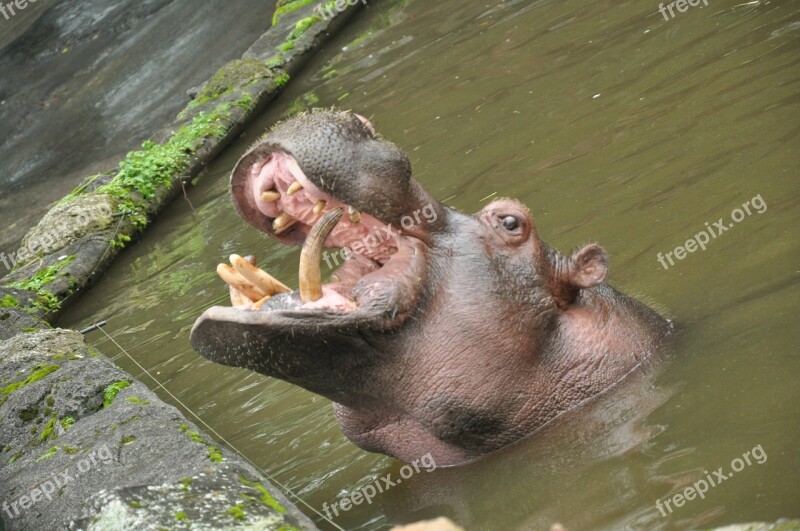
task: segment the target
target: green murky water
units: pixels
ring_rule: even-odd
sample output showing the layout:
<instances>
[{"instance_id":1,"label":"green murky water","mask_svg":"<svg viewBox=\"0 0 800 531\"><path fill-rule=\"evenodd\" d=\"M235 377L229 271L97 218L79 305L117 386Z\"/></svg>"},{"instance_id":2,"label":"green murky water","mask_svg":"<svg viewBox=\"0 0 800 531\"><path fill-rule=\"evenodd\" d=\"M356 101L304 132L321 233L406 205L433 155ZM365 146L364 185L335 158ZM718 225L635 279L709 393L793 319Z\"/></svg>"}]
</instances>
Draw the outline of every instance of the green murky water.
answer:
<instances>
[{"instance_id":1,"label":"green murky water","mask_svg":"<svg viewBox=\"0 0 800 531\"><path fill-rule=\"evenodd\" d=\"M193 322L205 307L226 301L227 289L213 271L230 253L255 253L276 277L296 286L298 250L279 247L234 214L226 189L227 177L238 156L266 127L283 117L296 99L351 108L371 118L380 132L409 152L417 178L436 196L456 208L475 212L493 195L515 196L531 207L544 240L564 251L590 240L603 244L611 256L610 283L671 315L680 328L665 366L641 397L619 392L607 400L605 427L592 437L571 428L551 431L476 466L421 474L334 518L345 529L372 529L444 513L471 530L545 529L559 521L570 529L685 528L800 515L800 361L798 357L798 216L800 153L800 2L711 0L665 21L654 0L619 2L383 2L375 0L298 78L262 118L210 168L187 202L179 199L155 224L139 244L128 250L61 324L75 327L108 318L107 331L169 390L238 449L317 509L389 472L396 480L401 467L392 459L360 451L339 433L328 401L286 383L209 363L191 350L186 337ZM721 468L729 474L736 458L761 445L731 478L662 516L655 504ZM727 230L679 261L674 249L722 218ZM97 331L91 342L149 385L157 385ZM656 256L670 252L674 265L665 270ZM750 215L735 210L750 200Z\"/></svg>"}]
</instances>

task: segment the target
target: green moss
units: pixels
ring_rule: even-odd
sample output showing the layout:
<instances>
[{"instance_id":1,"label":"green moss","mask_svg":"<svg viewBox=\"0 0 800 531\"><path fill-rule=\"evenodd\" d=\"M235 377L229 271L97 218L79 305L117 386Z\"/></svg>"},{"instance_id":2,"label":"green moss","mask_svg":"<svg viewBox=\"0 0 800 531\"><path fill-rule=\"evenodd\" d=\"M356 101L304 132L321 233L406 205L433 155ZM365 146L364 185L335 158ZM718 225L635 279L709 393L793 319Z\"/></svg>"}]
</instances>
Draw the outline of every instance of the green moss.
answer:
<instances>
[{"instance_id":1,"label":"green moss","mask_svg":"<svg viewBox=\"0 0 800 531\"><path fill-rule=\"evenodd\" d=\"M45 441L49 438L55 439L56 435L54 431L56 422L58 420L54 416L45 426L40 436L40 441Z\"/></svg>"},{"instance_id":2,"label":"green moss","mask_svg":"<svg viewBox=\"0 0 800 531\"><path fill-rule=\"evenodd\" d=\"M37 461L35 462L39 462L43 460L48 459L54 456L58 451L59 447L57 446L53 446L47 451L35 460Z\"/></svg>"},{"instance_id":3,"label":"green moss","mask_svg":"<svg viewBox=\"0 0 800 531\"><path fill-rule=\"evenodd\" d=\"M244 520L246 517L244 510L242 509L240 505L235 505L237 506L232 507L225 512L229 515L235 520Z\"/></svg>"},{"instance_id":4,"label":"green moss","mask_svg":"<svg viewBox=\"0 0 800 531\"><path fill-rule=\"evenodd\" d=\"M60 272L77 257L73 255L66 258L37 272L34 276L28 279L9 284L7 287L29 291L36 293L36 298L33 303L33 306L47 313L54 312L60 308L60 302L56 296L43 287L52 282L57 278L66 275Z\"/></svg>"},{"instance_id":5,"label":"green moss","mask_svg":"<svg viewBox=\"0 0 800 531\"><path fill-rule=\"evenodd\" d=\"M126 445L131 443L135 441L137 437L133 436L126 436L121 439L120 444L121 445Z\"/></svg>"},{"instance_id":6,"label":"green moss","mask_svg":"<svg viewBox=\"0 0 800 531\"><path fill-rule=\"evenodd\" d=\"M279 68L283 67L285 63L285 60L282 53L277 53L265 62L266 65L271 68Z\"/></svg>"},{"instance_id":7,"label":"green moss","mask_svg":"<svg viewBox=\"0 0 800 531\"><path fill-rule=\"evenodd\" d=\"M287 52L293 49L297 41L312 27L323 19L318 15L311 15L313 16L306 17L297 22L294 29L290 32L285 41L278 46L278 50L281 52Z\"/></svg>"},{"instance_id":8,"label":"green moss","mask_svg":"<svg viewBox=\"0 0 800 531\"><path fill-rule=\"evenodd\" d=\"M182 478L177 481L181 484L181 490L184 491L188 490L192 482L192 478L188 477L184 478Z\"/></svg>"},{"instance_id":9,"label":"green moss","mask_svg":"<svg viewBox=\"0 0 800 531\"><path fill-rule=\"evenodd\" d=\"M293 526L288 525L284 525L280 527L279 527L277 531L299 531L299 529Z\"/></svg>"},{"instance_id":10,"label":"green moss","mask_svg":"<svg viewBox=\"0 0 800 531\"><path fill-rule=\"evenodd\" d=\"M188 516L183 512L180 512L180 511L175 514L175 518L180 521L187 520L188 520Z\"/></svg>"},{"instance_id":11,"label":"green moss","mask_svg":"<svg viewBox=\"0 0 800 531\"><path fill-rule=\"evenodd\" d=\"M263 62L255 59L241 59L229 62L216 72L212 77L201 89L195 98L187 105L187 109L198 107L228 95L238 88L243 87L260 79L272 76L269 66Z\"/></svg>"},{"instance_id":12,"label":"green moss","mask_svg":"<svg viewBox=\"0 0 800 531\"><path fill-rule=\"evenodd\" d=\"M129 501L128 504L131 507L135 509L139 509L143 507L143 506L144 505L139 502L133 501Z\"/></svg>"},{"instance_id":13,"label":"green moss","mask_svg":"<svg viewBox=\"0 0 800 531\"><path fill-rule=\"evenodd\" d=\"M240 482L244 485L258 490L261 494L260 501L266 506L271 508L280 513L285 513L286 509L275 500L264 486L257 482L248 481L244 476L240 476Z\"/></svg>"},{"instance_id":14,"label":"green moss","mask_svg":"<svg viewBox=\"0 0 800 531\"><path fill-rule=\"evenodd\" d=\"M146 406L150 404L150 402L145 400L143 400L135 396L131 397L129 397L125 399L126 401L143 406Z\"/></svg>"},{"instance_id":15,"label":"green moss","mask_svg":"<svg viewBox=\"0 0 800 531\"><path fill-rule=\"evenodd\" d=\"M287 73L283 73L275 78L274 80L275 84L279 87L282 87L289 83L290 78L290 75Z\"/></svg>"},{"instance_id":16,"label":"green moss","mask_svg":"<svg viewBox=\"0 0 800 531\"><path fill-rule=\"evenodd\" d=\"M254 102L252 96L248 93L244 93L235 103L236 106L241 108L245 110L249 110L253 108Z\"/></svg>"},{"instance_id":17,"label":"green moss","mask_svg":"<svg viewBox=\"0 0 800 531\"><path fill-rule=\"evenodd\" d=\"M186 424L181 424L179 427L180 430L186 432L189 428L190 427Z\"/></svg>"},{"instance_id":18,"label":"green moss","mask_svg":"<svg viewBox=\"0 0 800 531\"><path fill-rule=\"evenodd\" d=\"M38 328L39 327L24 327L26 328L22 328L22 332L27 333L34 333L42 329ZM54 357L54 359L59 359L55 357Z\"/></svg>"},{"instance_id":19,"label":"green moss","mask_svg":"<svg viewBox=\"0 0 800 531\"><path fill-rule=\"evenodd\" d=\"M190 430L185 432L190 436L190 437L192 441L197 442L203 444L207 444L205 440L200 436L198 432Z\"/></svg>"},{"instance_id":20,"label":"green moss","mask_svg":"<svg viewBox=\"0 0 800 531\"><path fill-rule=\"evenodd\" d=\"M19 301L11 295L6 295L4 298L0 299L0 308L13 308L19 306Z\"/></svg>"},{"instance_id":21,"label":"green moss","mask_svg":"<svg viewBox=\"0 0 800 531\"><path fill-rule=\"evenodd\" d=\"M118 233L116 237L112 240L110 244L112 248L123 249L131 240L131 238L128 234Z\"/></svg>"},{"instance_id":22,"label":"green moss","mask_svg":"<svg viewBox=\"0 0 800 531\"><path fill-rule=\"evenodd\" d=\"M19 451L11 457L12 458L8 461L8 465L11 465L21 457L22 457L23 453L22 451Z\"/></svg>"},{"instance_id":23,"label":"green moss","mask_svg":"<svg viewBox=\"0 0 800 531\"><path fill-rule=\"evenodd\" d=\"M63 446L63 450L67 453L71 455L77 454L79 451L79 449L73 447L67 446Z\"/></svg>"},{"instance_id":24,"label":"green moss","mask_svg":"<svg viewBox=\"0 0 800 531\"><path fill-rule=\"evenodd\" d=\"M55 400L52 396L48 396L46 400L46 404L51 407L55 404Z\"/></svg>"},{"instance_id":25,"label":"green moss","mask_svg":"<svg viewBox=\"0 0 800 531\"><path fill-rule=\"evenodd\" d=\"M132 382L124 380L115 382L107 386L104 391L104 399L103 408L106 408L110 406L114 399L121 390L129 386Z\"/></svg>"},{"instance_id":26,"label":"green moss","mask_svg":"<svg viewBox=\"0 0 800 531\"><path fill-rule=\"evenodd\" d=\"M70 416L68 416L61 419L60 422L62 426L65 430L69 430L75 422L74 418Z\"/></svg>"},{"instance_id":27,"label":"green moss","mask_svg":"<svg viewBox=\"0 0 800 531\"><path fill-rule=\"evenodd\" d=\"M272 26L276 26L281 16L295 11L315 1L316 0L279 0L276 5L276 10L274 13L272 21Z\"/></svg>"},{"instance_id":28,"label":"green moss","mask_svg":"<svg viewBox=\"0 0 800 531\"><path fill-rule=\"evenodd\" d=\"M213 462L222 462L224 459L222 454L219 449L215 446L210 446L207 451L209 459Z\"/></svg>"},{"instance_id":29,"label":"green moss","mask_svg":"<svg viewBox=\"0 0 800 531\"><path fill-rule=\"evenodd\" d=\"M35 369L28 377L21 381L17 381L0 388L0 406L9 395L18 390L47 376L60 368L58 365L48 365L44 366L40 364L33 368Z\"/></svg>"},{"instance_id":30,"label":"green moss","mask_svg":"<svg viewBox=\"0 0 800 531\"><path fill-rule=\"evenodd\" d=\"M141 150L129 153L120 164L118 173L111 182L97 189L96 192L110 195L118 200L118 211L129 216L135 225L142 226L146 223L146 213L140 201L135 201L131 194L138 194L144 200L153 199L159 189L170 185L173 179L182 175L188 167L193 153L197 150L201 141L208 137L221 138L228 131L224 122L230 119L230 105L221 105L212 111L200 113L190 123L177 130L166 143L160 144L150 141L143 142ZM124 245L128 239L117 237L116 246Z\"/></svg>"}]
</instances>

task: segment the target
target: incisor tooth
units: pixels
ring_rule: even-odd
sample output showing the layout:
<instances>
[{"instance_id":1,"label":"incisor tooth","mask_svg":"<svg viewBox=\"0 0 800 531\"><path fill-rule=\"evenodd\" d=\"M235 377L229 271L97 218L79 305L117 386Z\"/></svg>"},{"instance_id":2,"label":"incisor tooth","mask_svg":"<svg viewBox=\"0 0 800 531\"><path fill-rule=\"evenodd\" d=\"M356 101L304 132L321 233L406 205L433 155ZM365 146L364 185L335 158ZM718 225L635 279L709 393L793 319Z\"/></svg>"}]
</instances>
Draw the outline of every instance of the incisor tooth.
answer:
<instances>
[{"instance_id":1,"label":"incisor tooth","mask_svg":"<svg viewBox=\"0 0 800 531\"><path fill-rule=\"evenodd\" d=\"M264 303L268 301L271 297L269 294L261 299L251 304L254 309L260 309L263 305Z\"/></svg>"},{"instance_id":2,"label":"incisor tooth","mask_svg":"<svg viewBox=\"0 0 800 531\"><path fill-rule=\"evenodd\" d=\"M303 188L302 184L297 181L295 181L295 182L291 184L287 190L287 195L292 195L296 193L298 191L303 189Z\"/></svg>"},{"instance_id":3,"label":"incisor tooth","mask_svg":"<svg viewBox=\"0 0 800 531\"><path fill-rule=\"evenodd\" d=\"M361 218L361 214L358 210L351 206L349 206L348 209L348 216L350 220L353 224L357 224L360 220Z\"/></svg>"},{"instance_id":4,"label":"incisor tooth","mask_svg":"<svg viewBox=\"0 0 800 531\"><path fill-rule=\"evenodd\" d=\"M217 274L232 288L236 290L248 298L252 301L256 301L267 295L265 291L243 277L237 273L235 269L231 266L226 264L219 264L217 267Z\"/></svg>"},{"instance_id":5,"label":"incisor tooth","mask_svg":"<svg viewBox=\"0 0 800 531\"><path fill-rule=\"evenodd\" d=\"M320 199L315 205L312 210L314 215L318 215L325 207L327 205L327 201Z\"/></svg>"},{"instance_id":6,"label":"incisor tooth","mask_svg":"<svg viewBox=\"0 0 800 531\"><path fill-rule=\"evenodd\" d=\"M255 266L245 259L240 256L233 254L230 258L231 263L236 272L246 280L250 282L271 296L278 293L291 292L290 288L276 279L266 272Z\"/></svg>"},{"instance_id":7,"label":"incisor tooth","mask_svg":"<svg viewBox=\"0 0 800 531\"><path fill-rule=\"evenodd\" d=\"M344 213L340 207L325 213L313 227L309 233L303 246L300 257L299 274L299 289L302 302L313 302L318 300L323 296L320 265L324 243Z\"/></svg>"},{"instance_id":8,"label":"incisor tooth","mask_svg":"<svg viewBox=\"0 0 800 531\"><path fill-rule=\"evenodd\" d=\"M261 196L261 200L267 203L272 202L278 200L281 196L279 192L272 190L263 192Z\"/></svg>"},{"instance_id":9,"label":"incisor tooth","mask_svg":"<svg viewBox=\"0 0 800 531\"><path fill-rule=\"evenodd\" d=\"M248 305L252 302L249 298L237 289L232 286L229 286L229 290L230 298L232 306L236 307Z\"/></svg>"},{"instance_id":10,"label":"incisor tooth","mask_svg":"<svg viewBox=\"0 0 800 531\"><path fill-rule=\"evenodd\" d=\"M283 212L277 216L273 222L272 226L273 230L276 234L280 234L295 224L298 221L288 214Z\"/></svg>"},{"instance_id":11,"label":"incisor tooth","mask_svg":"<svg viewBox=\"0 0 800 531\"><path fill-rule=\"evenodd\" d=\"M229 293L232 306L236 307L243 306L247 306L253 302L243 293L237 289L232 286L229 286ZM257 261L256 257L251 255L247 255L244 259L255 266Z\"/></svg>"}]
</instances>

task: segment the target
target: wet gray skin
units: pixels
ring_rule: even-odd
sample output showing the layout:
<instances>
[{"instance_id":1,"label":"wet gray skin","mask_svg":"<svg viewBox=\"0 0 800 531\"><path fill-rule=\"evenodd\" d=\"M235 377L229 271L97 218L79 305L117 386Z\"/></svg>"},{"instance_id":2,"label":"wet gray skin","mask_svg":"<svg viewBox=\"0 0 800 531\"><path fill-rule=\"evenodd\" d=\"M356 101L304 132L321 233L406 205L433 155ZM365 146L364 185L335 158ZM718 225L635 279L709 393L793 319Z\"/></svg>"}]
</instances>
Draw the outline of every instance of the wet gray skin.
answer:
<instances>
[{"instance_id":1,"label":"wet gray skin","mask_svg":"<svg viewBox=\"0 0 800 531\"><path fill-rule=\"evenodd\" d=\"M351 112L319 111L279 124L243 156L232 173L232 196L243 219L286 244L303 245L321 213L309 211L321 197L326 209L340 206L355 214L321 237L327 247L349 246L367 232L387 225L395 235L372 254L345 261L319 301L302 300L297 292L276 295L259 307L212 307L197 320L190 336L195 349L213 362L245 368L298 385L333 400L337 419L345 434L360 447L409 461L431 452L438 465L463 463L499 449L525 437L568 410L611 388L660 350L671 325L641 303L614 290L604 282L609 261L604 250L594 243L565 257L539 239L536 225L525 205L510 199L497 199L472 216L460 213L436 201L412 178L409 160L397 147L376 135L370 122ZM424 223L403 223L403 218L421 210L431 214ZM289 213L294 225L276 228L277 218ZM291 192L295 178L303 189ZM263 200L264 191L280 199Z\"/></svg>"}]
</instances>

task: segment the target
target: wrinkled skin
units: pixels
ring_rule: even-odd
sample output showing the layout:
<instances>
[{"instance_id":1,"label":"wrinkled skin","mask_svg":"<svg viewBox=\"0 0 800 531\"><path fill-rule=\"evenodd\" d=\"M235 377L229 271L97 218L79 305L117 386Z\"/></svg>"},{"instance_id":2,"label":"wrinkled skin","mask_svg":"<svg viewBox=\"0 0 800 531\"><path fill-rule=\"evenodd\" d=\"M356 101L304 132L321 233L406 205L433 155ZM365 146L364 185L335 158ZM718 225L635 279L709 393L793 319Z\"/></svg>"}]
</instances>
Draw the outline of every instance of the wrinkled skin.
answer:
<instances>
[{"instance_id":1,"label":"wrinkled skin","mask_svg":"<svg viewBox=\"0 0 800 531\"><path fill-rule=\"evenodd\" d=\"M195 349L212 361L279 378L331 399L341 429L359 447L410 461L430 452L438 465L459 464L502 448L528 435L566 411L609 389L658 351L670 329L668 322L644 305L604 284L608 261L604 250L593 243L566 257L542 242L528 208L517 201L499 198L472 216L453 210L433 199L412 177L409 160L398 148L377 136L369 121L349 112L321 111L280 124L241 158L232 175L232 193L239 212L250 224L288 244L302 244L314 223L312 215L286 202L285 183L274 175L283 174L299 180L311 196L306 207L323 196L330 207L349 204L364 215L359 225L343 220L325 242L326 248L348 245L369 227L390 225L397 235L390 252L345 261L320 302L305 303L294 293L275 296L260 308L213 307L197 320L190 339ZM289 230L276 234L271 224L281 208L301 219ZM271 207L257 198L273 185L283 197ZM411 224L403 217L424 209L429 216Z\"/></svg>"}]
</instances>

